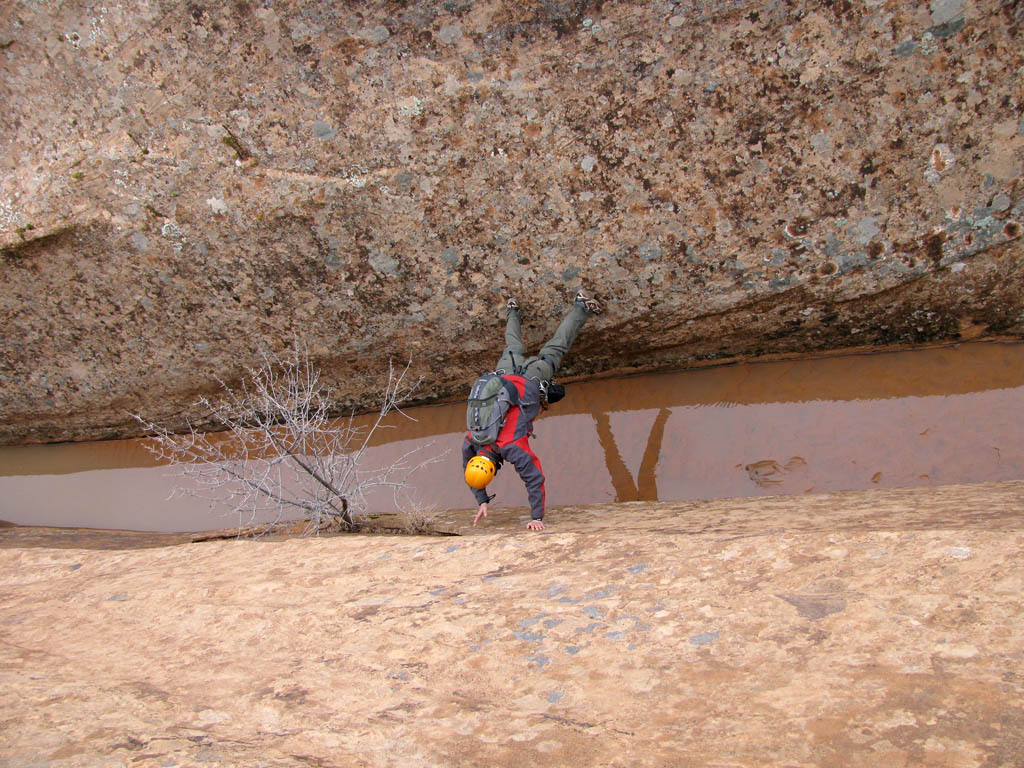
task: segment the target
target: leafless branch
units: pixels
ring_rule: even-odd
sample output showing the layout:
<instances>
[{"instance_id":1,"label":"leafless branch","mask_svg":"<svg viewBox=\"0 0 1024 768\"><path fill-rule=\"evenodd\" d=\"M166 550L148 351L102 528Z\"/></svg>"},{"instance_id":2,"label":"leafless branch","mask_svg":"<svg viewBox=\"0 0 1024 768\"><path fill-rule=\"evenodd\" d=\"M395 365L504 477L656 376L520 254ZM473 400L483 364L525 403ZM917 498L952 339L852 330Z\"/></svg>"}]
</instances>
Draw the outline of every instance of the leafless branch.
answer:
<instances>
[{"instance_id":1,"label":"leafless branch","mask_svg":"<svg viewBox=\"0 0 1024 768\"><path fill-rule=\"evenodd\" d=\"M297 342L284 358L265 350L260 366L247 369L248 376L234 389L222 381L219 398L200 397L196 404L216 431L206 432L189 423L187 431L176 434L136 413L133 417L153 436L147 447L163 462L174 464L195 483L187 492L231 506L239 513L239 528L269 512L276 513L275 524L291 513L308 521L307 532L316 534L327 528L353 529L367 510L366 492L379 486L393 489L396 505L406 504L411 476L442 457L426 453L427 446L412 450L384 467L366 468L362 462L376 430L388 427L384 422L391 412L412 419L400 409L422 382L408 382L411 361L400 369L390 361L379 409L371 420L360 420L353 414L341 419L332 418L333 390L321 382L320 371L312 366L307 350Z\"/></svg>"}]
</instances>

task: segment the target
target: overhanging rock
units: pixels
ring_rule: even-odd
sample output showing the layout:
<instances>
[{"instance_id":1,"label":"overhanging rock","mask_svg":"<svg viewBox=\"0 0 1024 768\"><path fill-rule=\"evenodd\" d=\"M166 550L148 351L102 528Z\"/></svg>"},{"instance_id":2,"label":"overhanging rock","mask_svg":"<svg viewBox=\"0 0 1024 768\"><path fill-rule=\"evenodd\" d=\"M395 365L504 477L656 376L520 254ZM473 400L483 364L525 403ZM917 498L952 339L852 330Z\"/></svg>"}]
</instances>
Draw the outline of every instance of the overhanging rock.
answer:
<instances>
[{"instance_id":1,"label":"overhanging rock","mask_svg":"<svg viewBox=\"0 0 1024 768\"><path fill-rule=\"evenodd\" d=\"M132 8L14 3L0 11L2 77L0 227L4 279L0 294L0 442L116 437L133 433L132 410L180 422L197 393L238 377L262 345L279 348L299 337L339 388L339 405L370 403L389 357L412 360L427 399L458 395L500 353L503 297L516 294L525 310L529 344L545 340L581 283L598 292L608 310L585 328L562 373L572 377L616 369L675 367L710 360L1023 334L1021 225L1024 221L1021 20L1011 4L998 2L784 4L755 2L552 3L262 4L242 1L229 4L167 2Z\"/></svg>"}]
</instances>

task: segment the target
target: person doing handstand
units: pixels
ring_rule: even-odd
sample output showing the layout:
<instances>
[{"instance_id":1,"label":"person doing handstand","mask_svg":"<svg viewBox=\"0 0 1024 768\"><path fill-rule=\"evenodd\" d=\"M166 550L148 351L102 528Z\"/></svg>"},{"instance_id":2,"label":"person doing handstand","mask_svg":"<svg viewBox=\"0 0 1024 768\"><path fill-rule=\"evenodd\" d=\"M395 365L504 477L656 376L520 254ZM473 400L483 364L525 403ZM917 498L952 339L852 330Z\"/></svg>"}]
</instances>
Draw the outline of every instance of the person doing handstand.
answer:
<instances>
[{"instance_id":1,"label":"person doing handstand","mask_svg":"<svg viewBox=\"0 0 1024 768\"><path fill-rule=\"evenodd\" d=\"M530 448L529 439L533 432L533 422L543 405L556 402L564 395L564 388L553 383L552 379L581 328L591 315L600 313L601 305L581 288L575 296L572 307L552 337L536 356L526 357L521 337L521 315L518 303L513 299L508 300L504 350L494 371L502 377L505 389L515 388L507 394L511 402L494 442L479 446L468 431L462 449L465 478L480 506L473 520L474 526L487 515L489 502L494 498L486 492L486 486L506 460L513 465L526 486L531 512L531 521L526 525L529 530L544 530L545 480L539 460Z\"/></svg>"}]
</instances>

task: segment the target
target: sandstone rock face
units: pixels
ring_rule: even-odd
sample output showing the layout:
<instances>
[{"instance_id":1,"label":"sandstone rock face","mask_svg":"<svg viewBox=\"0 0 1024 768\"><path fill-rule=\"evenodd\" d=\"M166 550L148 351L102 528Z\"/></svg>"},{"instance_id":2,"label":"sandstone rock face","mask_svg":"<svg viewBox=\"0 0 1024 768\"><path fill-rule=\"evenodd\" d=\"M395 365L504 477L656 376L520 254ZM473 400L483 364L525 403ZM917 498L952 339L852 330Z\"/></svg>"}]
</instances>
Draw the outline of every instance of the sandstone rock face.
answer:
<instances>
[{"instance_id":1,"label":"sandstone rock face","mask_svg":"<svg viewBox=\"0 0 1024 768\"><path fill-rule=\"evenodd\" d=\"M597 290L609 309L583 333L563 374L688 365L702 360L1023 334L1021 245L1024 59L1019 4L987 0L792 3L694 0L642 3L559 2L257 3L44 4L22 0L0 8L0 170L0 233L4 276L0 297L0 437L5 443L131 434L127 411L179 418L198 391L238 376L262 344L277 349L299 336L339 388L339 403L367 403L390 356L412 358L428 399L455 395L500 353L503 296L515 293L528 313L530 344L543 342L581 282Z\"/></svg>"},{"instance_id":2,"label":"sandstone rock face","mask_svg":"<svg viewBox=\"0 0 1024 768\"><path fill-rule=\"evenodd\" d=\"M463 537L348 537L278 542L226 542L130 551L16 548L0 550L0 633L4 655L0 670L0 764L14 766L474 766L932 766L946 768L1019 765L1024 713L1021 655L1024 484L1017 483L664 505L638 504L552 511L544 534L526 533L517 513L498 511L476 530L460 515Z\"/></svg>"}]
</instances>

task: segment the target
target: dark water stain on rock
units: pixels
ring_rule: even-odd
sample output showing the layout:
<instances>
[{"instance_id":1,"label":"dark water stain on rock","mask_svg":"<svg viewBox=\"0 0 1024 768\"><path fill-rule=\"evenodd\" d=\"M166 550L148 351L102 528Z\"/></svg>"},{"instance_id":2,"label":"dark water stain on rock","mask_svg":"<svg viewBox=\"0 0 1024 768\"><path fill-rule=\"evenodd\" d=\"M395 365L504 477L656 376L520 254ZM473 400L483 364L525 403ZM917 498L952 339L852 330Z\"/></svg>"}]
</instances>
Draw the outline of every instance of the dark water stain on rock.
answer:
<instances>
[{"instance_id":1,"label":"dark water stain on rock","mask_svg":"<svg viewBox=\"0 0 1024 768\"><path fill-rule=\"evenodd\" d=\"M928 236L924 241L924 248L927 255L932 261L937 263L942 259L943 253L943 245L946 240L946 232L939 231Z\"/></svg>"}]
</instances>

